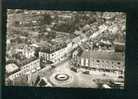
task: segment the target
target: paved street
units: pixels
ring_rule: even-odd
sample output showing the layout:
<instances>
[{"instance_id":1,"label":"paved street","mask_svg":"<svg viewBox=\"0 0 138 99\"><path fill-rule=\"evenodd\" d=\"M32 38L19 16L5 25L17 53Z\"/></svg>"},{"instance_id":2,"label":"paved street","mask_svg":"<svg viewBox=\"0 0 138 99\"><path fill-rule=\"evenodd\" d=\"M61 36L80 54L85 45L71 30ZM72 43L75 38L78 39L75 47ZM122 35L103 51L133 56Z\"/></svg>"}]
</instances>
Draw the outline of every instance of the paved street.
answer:
<instances>
[{"instance_id":1,"label":"paved street","mask_svg":"<svg viewBox=\"0 0 138 99\"><path fill-rule=\"evenodd\" d=\"M46 77L49 82L52 83L53 86L56 87L75 87L90 88L97 88L97 84L92 80L97 79L112 79L112 77L108 75L105 76L104 74L104 76L100 74L96 74L92 73L91 75L85 74L84 74L81 72L75 72L71 70L70 71L70 67L72 67L70 63L70 60L69 59L64 61L63 62L56 65L56 68L52 68L51 70L50 66L46 66L46 67L37 72L32 75L32 81L35 81L37 76L40 75L42 77ZM70 78L66 81L59 81L55 79L55 76L59 74L67 74L69 77Z\"/></svg>"},{"instance_id":2,"label":"paved street","mask_svg":"<svg viewBox=\"0 0 138 99\"><path fill-rule=\"evenodd\" d=\"M69 64L69 60L66 61L62 63L57 65L55 69L49 70L45 69L41 70L41 74L39 71L39 75L46 77L48 80L49 81L55 86L53 87L83 87L87 88L88 87L95 88L98 86L92 81L92 77L93 76L89 75L78 73L71 71L69 67L72 65ZM55 75L58 74L65 74L69 75L70 78L69 79L67 82L60 82L55 79Z\"/></svg>"}]
</instances>

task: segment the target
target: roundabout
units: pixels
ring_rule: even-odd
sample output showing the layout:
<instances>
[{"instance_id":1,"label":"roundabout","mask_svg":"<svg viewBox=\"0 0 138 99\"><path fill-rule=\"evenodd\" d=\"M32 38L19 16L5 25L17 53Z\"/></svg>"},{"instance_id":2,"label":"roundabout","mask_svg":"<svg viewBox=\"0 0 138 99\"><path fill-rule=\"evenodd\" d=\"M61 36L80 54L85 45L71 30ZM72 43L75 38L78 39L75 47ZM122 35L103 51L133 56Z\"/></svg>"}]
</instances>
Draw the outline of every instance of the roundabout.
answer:
<instances>
[{"instance_id":1,"label":"roundabout","mask_svg":"<svg viewBox=\"0 0 138 99\"><path fill-rule=\"evenodd\" d=\"M56 80L61 81L65 81L69 79L69 75L67 74L57 74L55 77Z\"/></svg>"},{"instance_id":2,"label":"roundabout","mask_svg":"<svg viewBox=\"0 0 138 99\"><path fill-rule=\"evenodd\" d=\"M50 77L49 79L52 84L56 87L65 87L63 86L68 87L73 83L74 79L73 75L70 73L65 73L59 72L61 73L57 72L55 73L53 73Z\"/></svg>"}]
</instances>

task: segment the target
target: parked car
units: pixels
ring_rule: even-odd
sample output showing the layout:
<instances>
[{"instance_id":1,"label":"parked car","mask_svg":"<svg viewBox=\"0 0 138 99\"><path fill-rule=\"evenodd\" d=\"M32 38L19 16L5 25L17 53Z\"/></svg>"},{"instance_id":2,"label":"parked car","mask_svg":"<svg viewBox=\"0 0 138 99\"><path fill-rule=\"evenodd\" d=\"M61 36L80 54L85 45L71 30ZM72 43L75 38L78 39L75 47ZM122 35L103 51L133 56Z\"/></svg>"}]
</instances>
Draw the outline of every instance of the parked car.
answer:
<instances>
[{"instance_id":1,"label":"parked car","mask_svg":"<svg viewBox=\"0 0 138 99\"><path fill-rule=\"evenodd\" d=\"M72 67L71 66L71 70L75 72L78 72L76 68Z\"/></svg>"},{"instance_id":2,"label":"parked car","mask_svg":"<svg viewBox=\"0 0 138 99\"><path fill-rule=\"evenodd\" d=\"M90 72L89 71L85 71L82 73L86 74L90 74Z\"/></svg>"}]
</instances>

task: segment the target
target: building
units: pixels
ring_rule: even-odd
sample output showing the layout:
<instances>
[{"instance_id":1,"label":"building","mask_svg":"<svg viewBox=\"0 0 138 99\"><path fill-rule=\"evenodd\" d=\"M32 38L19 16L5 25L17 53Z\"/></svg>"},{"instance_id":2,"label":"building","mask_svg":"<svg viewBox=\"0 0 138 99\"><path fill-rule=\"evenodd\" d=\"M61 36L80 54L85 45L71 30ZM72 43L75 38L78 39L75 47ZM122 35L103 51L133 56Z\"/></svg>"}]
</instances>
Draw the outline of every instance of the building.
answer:
<instances>
[{"instance_id":1,"label":"building","mask_svg":"<svg viewBox=\"0 0 138 99\"><path fill-rule=\"evenodd\" d=\"M117 34L116 32L115 38L116 38L113 43L114 43L115 51L118 52L124 52L125 50L125 35L122 33L118 32Z\"/></svg>"},{"instance_id":2,"label":"building","mask_svg":"<svg viewBox=\"0 0 138 99\"><path fill-rule=\"evenodd\" d=\"M78 53L75 51L74 51L72 56L74 67L76 67L76 68L84 71L88 71L93 74L107 75L111 76L115 78L119 78L117 77L123 78L124 76L125 60L124 53L120 52L113 52L115 51L108 52L107 50L107 52L91 50L90 49L86 49L84 50L79 53Z\"/></svg>"},{"instance_id":3,"label":"building","mask_svg":"<svg viewBox=\"0 0 138 99\"><path fill-rule=\"evenodd\" d=\"M19 70L19 68L16 64L12 63L10 63L6 65L6 72L7 76Z\"/></svg>"},{"instance_id":4,"label":"building","mask_svg":"<svg viewBox=\"0 0 138 99\"><path fill-rule=\"evenodd\" d=\"M121 52L125 51L125 44L120 42L114 42L115 51L117 52Z\"/></svg>"},{"instance_id":5,"label":"building","mask_svg":"<svg viewBox=\"0 0 138 99\"><path fill-rule=\"evenodd\" d=\"M87 39L86 35L82 34L81 35L76 37L72 39L72 49L74 49L81 45L83 43L87 41Z\"/></svg>"},{"instance_id":6,"label":"building","mask_svg":"<svg viewBox=\"0 0 138 99\"><path fill-rule=\"evenodd\" d=\"M34 47L25 47L23 51L23 55L24 55L28 58L34 57L35 50Z\"/></svg>"},{"instance_id":7,"label":"building","mask_svg":"<svg viewBox=\"0 0 138 99\"><path fill-rule=\"evenodd\" d=\"M35 49L35 47L26 45L22 46L20 48L16 49L16 53L21 52L23 56L24 55L27 59L28 58L34 57Z\"/></svg>"},{"instance_id":8,"label":"building","mask_svg":"<svg viewBox=\"0 0 138 99\"><path fill-rule=\"evenodd\" d=\"M39 48L39 57L43 63L50 63L48 62L53 63L57 63L62 61L67 58L67 53L68 55L67 50L67 44L65 43L57 43L53 45L46 48L47 47L43 47Z\"/></svg>"},{"instance_id":9,"label":"building","mask_svg":"<svg viewBox=\"0 0 138 99\"><path fill-rule=\"evenodd\" d=\"M60 62L66 59L70 56L71 56L72 51L78 47L80 45L87 40L86 37L87 36L82 35L80 36L78 36L74 38L70 41L65 43L64 41L62 42L51 42L54 43L50 45L52 46L48 46L44 47L46 46L39 47L38 54L39 52L39 57L42 61L44 63L55 63L55 64Z\"/></svg>"},{"instance_id":10,"label":"building","mask_svg":"<svg viewBox=\"0 0 138 99\"><path fill-rule=\"evenodd\" d=\"M14 80L14 79L19 77L23 75L28 75L33 73L39 70L40 68L40 59L36 58L31 58L29 59L23 60L19 63L18 63L17 67L18 66L20 70L10 75L9 76L8 78L12 80Z\"/></svg>"}]
</instances>

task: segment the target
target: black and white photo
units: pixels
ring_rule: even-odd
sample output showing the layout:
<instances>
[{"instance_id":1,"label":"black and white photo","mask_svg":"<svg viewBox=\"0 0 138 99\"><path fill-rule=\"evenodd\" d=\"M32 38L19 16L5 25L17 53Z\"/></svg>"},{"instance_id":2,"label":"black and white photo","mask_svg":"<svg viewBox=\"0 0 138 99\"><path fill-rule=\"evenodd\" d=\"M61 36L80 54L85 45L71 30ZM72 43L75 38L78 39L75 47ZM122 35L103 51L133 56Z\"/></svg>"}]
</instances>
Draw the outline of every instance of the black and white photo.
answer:
<instances>
[{"instance_id":1,"label":"black and white photo","mask_svg":"<svg viewBox=\"0 0 138 99\"><path fill-rule=\"evenodd\" d=\"M15 9L7 9L7 22L6 45L6 53L5 60L6 58L5 75L5 86L22 86L45 87L56 87L79 88L105 88L112 89L116 88L120 89L124 89L125 75L125 59L126 25L126 13L122 12L110 12L88 11L67 11L45 10L37 10Z\"/></svg>"}]
</instances>

